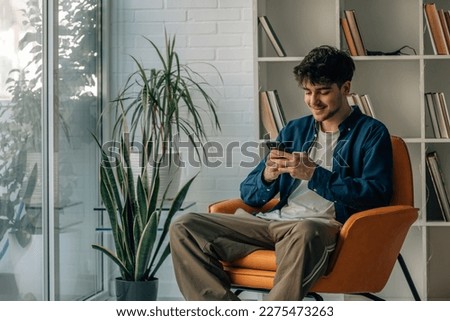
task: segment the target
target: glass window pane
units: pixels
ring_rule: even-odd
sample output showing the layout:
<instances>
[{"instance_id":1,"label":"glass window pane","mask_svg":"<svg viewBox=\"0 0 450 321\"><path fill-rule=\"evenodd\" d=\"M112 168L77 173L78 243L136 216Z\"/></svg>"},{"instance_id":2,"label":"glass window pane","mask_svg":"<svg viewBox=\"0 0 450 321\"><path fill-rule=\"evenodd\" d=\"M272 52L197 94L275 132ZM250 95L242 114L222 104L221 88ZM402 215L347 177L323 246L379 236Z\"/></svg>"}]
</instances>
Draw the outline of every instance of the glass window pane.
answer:
<instances>
[{"instance_id":1,"label":"glass window pane","mask_svg":"<svg viewBox=\"0 0 450 321\"><path fill-rule=\"evenodd\" d=\"M42 213L42 165L41 105L42 83L42 26L41 1L11 0L1 0L0 5L0 42L2 50L0 52L0 204L0 299L17 300L43 300L43 256Z\"/></svg>"},{"instance_id":2,"label":"glass window pane","mask_svg":"<svg viewBox=\"0 0 450 321\"><path fill-rule=\"evenodd\" d=\"M92 209L98 205L98 162L97 157L99 149L91 136L98 131L97 124L100 107L99 100L100 42L99 24L100 0L60 0L58 8L58 67L55 79L56 88L55 95L54 154L55 192L54 199L57 227L55 243L59 286L55 297L60 300L72 300L84 298L98 291L101 285L97 277L98 260L99 256L98 252L92 249L91 244L97 243L95 229L97 218Z\"/></svg>"},{"instance_id":3,"label":"glass window pane","mask_svg":"<svg viewBox=\"0 0 450 321\"><path fill-rule=\"evenodd\" d=\"M44 277L48 272L44 270L44 258L55 258L50 279L55 286L50 288L49 296L58 300L74 300L86 298L102 289L99 253L91 248L91 244L98 243L95 232L97 216L92 209L98 204L97 154L99 149L94 142L92 134L98 132L97 121L100 110L100 26L100 0L65 0L55 1L55 18L58 22L54 40L42 34L44 24L42 20L43 0L0 0L0 108L0 300L44 300ZM54 205L54 217L50 217L52 213L43 213L43 191L49 188L42 183L42 161L48 158L42 156L43 132L41 126L44 122L42 111L48 109L54 120L52 137L54 153L48 157L53 160L52 183L54 192L49 203ZM48 63L57 70L49 72L55 77L51 89L43 79L43 48L55 53L54 60ZM48 240L49 248L43 247L49 235L42 235L43 217L55 223L54 239ZM42 106L42 92L49 92L54 102L53 106Z\"/></svg>"}]
</instances>

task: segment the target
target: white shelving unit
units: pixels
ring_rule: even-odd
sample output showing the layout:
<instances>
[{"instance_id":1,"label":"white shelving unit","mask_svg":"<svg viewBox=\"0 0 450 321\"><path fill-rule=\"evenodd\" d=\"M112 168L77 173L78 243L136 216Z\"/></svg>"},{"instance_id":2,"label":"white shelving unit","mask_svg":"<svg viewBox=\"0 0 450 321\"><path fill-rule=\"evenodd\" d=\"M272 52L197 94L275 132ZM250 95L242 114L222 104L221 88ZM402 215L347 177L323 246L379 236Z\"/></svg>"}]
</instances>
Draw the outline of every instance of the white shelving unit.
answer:
<instances>
[{"instance_id":1,"label":"white shelving unit","mask_svg":"<svg viewBox=\"0 0 450 321\"><path fill-rule=\"evenodd\" d=\"M423 4L431 1L414 0L254 0L255 68L255 108L259 111L258 90L278 90L287 120L310 114L303 100L303 95L294 78L293 69L312 48L324 44L333 45L339 48L348 49L338 20L346 9L354 9L365 46L367 50L388 52L396 50L406 45L414 48L415 52L410 49L403 50L410 55L392 56L363 56L353 57L356 65L356 71L352 84L352 91L370 96L377 118L386 124L391 134L401 136L407 143L411 158L414 176L415 206L420 209L418 221L412 227L402 250L402 254L407 264L422 300L450 300L450 222L427 221L428 189L433 188L426 185L426 170L425 155L428 151L437 150L442 165L450 163L450 139L438 139L428 136L430 124L426 110L425 93L440 91L450 98L450 56L434 55L423 12ZM413 299L400 268L396 266L387 285L380 295L386 299L407 300ZM263 31L256 23L259 15L267 15L288 56L278 57ZM436 0L437 8L450 10L450 1ZM450 182L450 168L443 166L444 181ZM256 137L261 138L262 134L257 132Z\"/></svg>"}]
</instances>

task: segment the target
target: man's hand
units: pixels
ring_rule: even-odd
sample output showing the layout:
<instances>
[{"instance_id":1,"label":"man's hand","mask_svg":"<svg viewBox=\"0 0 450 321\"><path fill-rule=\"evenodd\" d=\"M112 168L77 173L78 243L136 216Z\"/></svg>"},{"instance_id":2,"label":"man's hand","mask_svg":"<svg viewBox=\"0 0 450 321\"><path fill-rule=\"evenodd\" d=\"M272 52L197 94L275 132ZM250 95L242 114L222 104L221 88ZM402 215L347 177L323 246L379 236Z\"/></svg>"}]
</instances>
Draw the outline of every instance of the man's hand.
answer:
<instances>
[{"instance_id":1,"label":"man's hand","mask_svg":"<svg viewBox=\"0 0 450 321\"><path fill-rule=\"evenodd\" d=\"M308 157L307 153L303 152L298 152L290 153L282 151L276 150L272 150L268 156L266 163L266 167L263 174L266 181L269 182L276 180L280 174L284 173L288 173L294 178L304 180L309 180L313 175L315 169L317 165Z\"/></svg>"}]
</instances>

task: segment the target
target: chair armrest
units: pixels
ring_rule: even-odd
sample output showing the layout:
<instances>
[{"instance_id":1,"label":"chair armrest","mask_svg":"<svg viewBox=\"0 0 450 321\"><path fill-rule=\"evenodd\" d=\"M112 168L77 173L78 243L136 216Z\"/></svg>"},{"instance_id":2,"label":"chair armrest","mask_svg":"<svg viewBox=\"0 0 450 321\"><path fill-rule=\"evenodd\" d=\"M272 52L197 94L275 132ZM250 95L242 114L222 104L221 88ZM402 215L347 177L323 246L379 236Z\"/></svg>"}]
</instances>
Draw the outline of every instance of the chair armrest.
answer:
<instances>
[{"instance_id":1,"label":"chair armrest","mask_svg":"<svg viewBox=\"0 0 450 321\"><path fill-rule=\"evenodd\" d=\"M209 205L208 210L209 213L220 213L233 214L239 208L240 208L250 213L259 212L264 212L269 210L275 206L279 201L278 199L273 199L260 208L253 207L248 205L244 203L244 201L238 198L230 199L219 201Z\"/></svg>"}]
</instances>

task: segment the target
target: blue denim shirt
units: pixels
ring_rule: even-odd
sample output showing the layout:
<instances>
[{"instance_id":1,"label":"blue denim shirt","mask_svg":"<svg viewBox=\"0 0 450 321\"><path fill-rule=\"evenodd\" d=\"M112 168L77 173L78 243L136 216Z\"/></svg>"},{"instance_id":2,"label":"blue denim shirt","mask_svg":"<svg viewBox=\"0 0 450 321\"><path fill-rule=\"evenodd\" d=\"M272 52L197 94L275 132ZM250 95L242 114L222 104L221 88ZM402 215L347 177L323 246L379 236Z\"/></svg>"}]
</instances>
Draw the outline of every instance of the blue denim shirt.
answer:
<instances>
[{"instance_id":1,"label":"blue denim shirt","mask_svg":"<svg viewBox=\"0 0 450 321\"><path fill-rule=\"evenodd\" d=\"M333 156L332 172L320 166L316 167L313 175L307 184L309 188L328 200L334 202L337 220L343 223L355 212L388 205L392 196L392 172L393 162L390 135L386 127L379 121L362 114L358 108L354 108L353 112L339 125L339 137ZM293 178L288 174L281 174L275 182L268 183L264 181L263 176L266 160L262 160L241 184L240 188L242 201L251 206L260 207L279 193L280 202L276 205L274 209L280 208L287 204L288 197L301 181ZM318 125L312 116L310 115L289 122L280 133L277 140L284 143L288 152L307 152L317 135Z\"/></svg>"}]
</instances>

